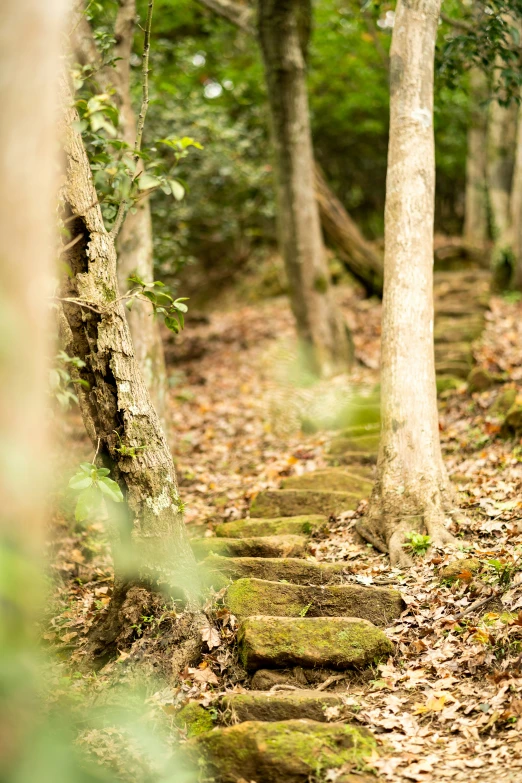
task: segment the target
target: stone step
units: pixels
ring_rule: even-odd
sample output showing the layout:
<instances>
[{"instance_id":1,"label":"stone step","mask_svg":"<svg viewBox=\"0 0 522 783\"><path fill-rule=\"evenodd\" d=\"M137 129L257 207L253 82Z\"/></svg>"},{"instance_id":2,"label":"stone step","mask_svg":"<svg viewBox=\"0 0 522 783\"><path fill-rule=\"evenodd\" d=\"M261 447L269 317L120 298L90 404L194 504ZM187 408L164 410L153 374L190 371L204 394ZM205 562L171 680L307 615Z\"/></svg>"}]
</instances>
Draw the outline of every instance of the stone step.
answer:
<instances>
[{"instance_id":1,"label":"stone step","mask_svg":"<svg viewBox=\"0 0 522 783\"><path fill-rule=\"evenodd\" d=\"M215 554L227 557L302 557L306 554L307 538L303 536L290 535L282 536L253 537L241 539L212 537L195 539L191 541L192 549L197 560L203 560L210 554Z\"/></svg>"},{"instance_id":2,"label":"stone step","mask_svg":"<svg viewBox=\"0 0 522 783\"><path fill-rule=\"evenodd\" d=\"M483 330L485 321L483 317L462 317L458 319L447 317L440 317L435 321L434 339L436 344L453 343L470 343L479 337Z\"/></svg>"},{"instance_id":3,"label":"stone step","mask_svg":"<svg viewBox=\"0 0 522 783\"><path fill-rule=\"evenodd\" d=\"M359 502L365 495L361 492L354 493L348 492L338 492L315 490L303 490L286 489L282 490L264 490L257 495L250 508L250 517L262 517L293 516L303 514L310 514L337 515L345 511L357 509Z\"/></svg>"},{"instance_id":4,"label":"stone step","mask_svg":"<svg viewBox=\"0 0 522 783\"><path fill-rule=\"evenodd\" d=\"M285 691L251 691L244 693L230 693L220 699L219 707L223 715L231 723L243 722L252 720L269 722L298 719L304 719L324 722L328 720L328 715L324 711L329 707L337 707L341 715L344 703L342 694L308 689Z\"/></svg>"},{"instance_id":5,"label":"stone step","mask_svg":"<svg viewBox=\"0 0 522 783\"><path fill-rule=\"evenodd\" d=\"M325 454L327 461L334 465L345 465L350 467L355 466L362 465L366 467L370 467L376 464L377 460L377 451L373 452L340 451L337 453L330 453Z\"/></svg>"},{"instance_id":6,"label":"stone step","mask_svg":"<svg viewBox=\"0 0 522 783\"><path fill-rule=\"evenodd\" d=\"M358 436L345 435L342 433L331 440L328 451L330 455L337 456L335 455L350 453L364 455L370 453L377 454L378 450L380 435L375 434Z\"/></svg>"},{"instance_id":7,"label":"stone step","mask_svg":"<svg viewBox=\"0 0 522 783\"><path fill-rule=\"evenodd\" d=\"M239 626L238 639L240 661L249 672L261 668L282 668L293 666L328 668L339 670L364 667L376 660L393 652L392 644L381 630L368 621L349 617L312 617L297 618L262 616L255 616L244 620Z\"/></svg>"},{"instance_id":8,"label":"stone step","mask_svg":"<svg viewBox=\"0 0 522 783\"><path fill-rule=\"evenodd\" d=\"M319 470L288 478L283 480L281 485L283 489L307 489L329 491L335 491L361 493L365 496L371 494L372 484L367 475L371 472L369 469L364 470L365 476L362 476L355 468L353 472L343 468L331 468L329 469Z\"/></svg>"},{"instance_id":9,"label":"stone step","mask_svg":"<svg viewBox=\"0 0 522 783\"><path fill-rule=\"evenodd\" d=\"M399 592L387 588L356 585L336 585L324 587L301 585L249 578L241 578L229 586L224 598L224 605L234 615L240 619L255 615L267 615L279 617L354 617L368 620L377 625L387 625L390 621L399 617L405 606Z\"/></svg>"},{"instance_id":10,"label":"stone step","mask_svg":"<svg viewBox=\"0 0 522 783\"><path fill-rule=\"evenodd\" d=\"M254 519L242 519L220 524L215 528L215 532L218 537L240 538L280 535L311 535L328 529L328 517L321 515L303 515L294 517L259 518Z\"/></svg>"},{"instance_id":11,"label":"stone step","mask_svg":"<svg viewBox=\"0 0 522 783\"><path fill-rule=\"evenodd\" d=\"M349 569L345 563L320 563L308 560L292 558L224 557L216 554L211 554L200 565L205 583L218 591L232 580L248 577L273 581L283 580L290 583L319 585L323 584L338 583L343 582L343 572Z\"/></svg>"},{"instance_id":12,"label":"stone step","mask_svg":"<svg viewBox=\"0 0 522 783\"><path fill-rule=\"evenodd\" d=\"M324 775L330 770L339 770L340 774L335 777L336 783L376 783L375 776L363 774L365 763L376 751L376 741L367 730L343 723L330 724L305 720L292 720L276 722L249 721L225 728L221 728L206 732L188 741L182 750L192 762L203 774L205 780L211 780L217 783L238 783L242 781L254 781L258 783L308 783L313 780L325 779ZM352 770L357 772L356 778L351 774Z\"/></svg>"}]
</instances>

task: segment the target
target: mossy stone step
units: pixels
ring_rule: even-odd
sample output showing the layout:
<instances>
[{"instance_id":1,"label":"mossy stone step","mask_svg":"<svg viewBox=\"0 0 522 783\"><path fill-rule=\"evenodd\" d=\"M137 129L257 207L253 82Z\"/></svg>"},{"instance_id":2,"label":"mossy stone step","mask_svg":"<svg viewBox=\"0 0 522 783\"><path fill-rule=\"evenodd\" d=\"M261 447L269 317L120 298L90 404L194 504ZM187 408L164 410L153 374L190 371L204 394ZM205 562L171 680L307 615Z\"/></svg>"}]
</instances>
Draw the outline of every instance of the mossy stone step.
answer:
<instances>
[{"instance_id":1,"label":"mossy stone step","mask_svg":"<svg viewBox=\"0 0 522 783\"><path fill-rule=\"evenodd\" d=\"M366 496L371 493L372 483L368 478L358 474L355 469L352 473L344 468L331 468L329 469L319 470L288 478L283 480L281 485L283 489L305 489L362 493ZM367 475L371 472L367 470L363 472Z\"/></svg>"},{"instance_id":2,"label":"mossy stone step","mask_svg":"<svg viewBox=\"0 0 522 783\"><path fill-rule=\"evenodd\" d=\"M342 455L348 453L364 455L368 453L372 453L377 454L379 445L380 435L376 434L359 436L355 437L341 433L331 441L328 450L329 454L333 456Z\"/></svg>"},{"instance_id":3,"label":"mossy stone step","mask_svg":"<svg viewBox=\"0 0 522 783\"><path fill-rule=\"evenodd\" d=\"M361 772L367 761L376 750L376 741L366 729L340 723L327 724L308 720L292 720L279 722L249 721L225 728L216 729L189 740L184 747L184 752L196 767L203 768L206 778L219 783L238 783L242 780L260 783L307 783L330 770L342 770L341 775L336 777L336 783L348 783L355 778L349 773L351 769ZM357 775L356 781L363 783L377 780L372 776Z\"/></svg>"},{"instance_id":4,"label":"mossy stone step","mask_svg":"<svg viewBox=\"0 0 522 783\"><path fill-rule=\"evenodd\" d=\"M243 578L236 581L228 587L224 600L224 604L232 614L241 619L255 615L269 615L279 617L354 617L367 619L376 625L385 625L400 615L404 608L404 603L399 592L387 588L356 585L335 585L323 587L291 584L250 578Z\"/></svg>"},{"instance_id":5,"label":"mossy stone step","mask_svg":"<svg viewBox=\"0 0 522 783\"><path fill-rule=\"evenodd\" d=\"M309 617L299 618L256 616L245 620L239 625L238 642L241 662L249 672L261 668L284 668L290 666L299 666L311 668L320 667L342 670L349 668L361 668L384 656L393 653L392 644L381 630L368 621L349 617Z\"/></svg>"},{"instance_id":6,"label":"mossy stone step","mask_svg":"<svg viewBox=\"0 0 522 783\"><path fill-rule=\"evenodd\" d=\"M339 694L309 689L295 690L288 691L250 691L246 693L230 693L220 699L219 706L225 718L234 723L254 720L271 722L284 720L303 719L325 722L327 718L324 711L329 707L343 707L343 697Z\"/></svg>"},{"instance_id":7,"label":"mossy stone step","mask_svg":"<svg viewBox=\"0 0 522 783\"><path fill-rule=\"evenodd\" d=\"M274 581L283 580L290 583L320 585L343 581L343 573L348 567L343 563L320 563L308 560L292 558L223 557L217 554L211 554L200 565L204 583L216 589L220 589L232 580L249 577Z\"/></svg>"},{"instance_id":8,"label":"mossy stone step","mask_svg":"<svg viewBox=\"0 0 522 783\"><path fill-rule=\"evenodd\" d=\"M371 469L371 466L375 465L377 461L378 452L369 452L345 451L339 450L338 452L334 449L335 453L330 452L326 454L326 459L331 463L337 466L342 465L349 466L349 467L362 465Z\"/></svg>"},{"instance_id":9,"label":"mossy stone step","mask_svg":"<svg viewBox=\"0 0 522 783\"><path fill-rule=\"evenodd\" d=\"M364 492L339 492L316 490L305 490L285 489L283 490L264 490L257 495L252 504L250 510L251 517L263 517L294 516L302 514L308 514L337 515L345 511L356 509L361 499L365 496Z\"/></svg>"},{"instance_id":10,"label":"mossy stone step","mask_svg":"<svg viewBox=\"0 0 522 783\"><path fill-rule=\"evenodd\" d=\"M192 549L197 560L202 560L210 554L215 554L227 557L302 557L306 554L307 539L303 536L289 535L256 537L242 539L230 538L220 538L216 537L195 539L191 541Z\"/></svg>"},{"instance_id":11,"label":"mossy stone step","mask_svg":"<svg viewBox=\"0 0 522 783\"><path fill-rule=\"evenodd\" d=\"M294 517L287 517L244 519L223 523L214 528L217 537L241 538L277 535L312 535L328 528L328 518L323 515L302 515Z\"/></svg>"},{"instance_id":12,"label":"mossy stone step","mask_svg":"<svg viewBox=\"0 0 522 783\"><path fill-rule=\"evenodd\" d=\"M479 337L483 330L485 321L483 317L477 316L457 318L443 317L437 318L435 322L434 339L436 344L451 343L470 343Z\"/></svg>"}]
</instances>

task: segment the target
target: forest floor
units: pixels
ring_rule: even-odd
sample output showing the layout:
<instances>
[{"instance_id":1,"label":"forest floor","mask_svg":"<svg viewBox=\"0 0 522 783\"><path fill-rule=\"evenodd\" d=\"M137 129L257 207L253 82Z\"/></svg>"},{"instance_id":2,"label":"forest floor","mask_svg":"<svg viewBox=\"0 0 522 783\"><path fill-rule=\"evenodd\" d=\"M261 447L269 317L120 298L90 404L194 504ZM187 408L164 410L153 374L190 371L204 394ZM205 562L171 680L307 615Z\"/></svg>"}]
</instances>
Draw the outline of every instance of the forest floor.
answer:
<instances>
[{"instance_id":1,"label":"forest floor","mask_svg":"<svg viewBox=\"0 0 522 783\"><path fill-rule=\"evenodd\" d=\"M506 389L515 389L522 401L522 304L493 298L485 332L474 352L478 365L507 376L504 383L471 396L464 385L440 400L440 429L446 464L461 494L462 507L468 515L457 531L470 555L481 560L481 581L465 570L453 585L442 583L438 571L451 558L440 552L417 560L414 568L404 573L391 569L387 558L359 540L353 526L368 502L332 522L329 535L313 542L312 554L320 561L344 561L352 582L363 584L397 584L407 604L406 612L385 631L396 646L396 656L379 666L368 681L347 685L346 702L354 722L373 730L381 748L370 764L388 781L519 781L522 775L522 572L517 569L522 550L522 445L498 439L499 423L490 408ZM284 299L212 313L201 321L189 320L181 339L167 342L170 385L167 424L188 524L212 527L215 522L244 518L255 495L265 488L277 488L282 478L326 467L327 431L304 435L298 427L303 408L333 405L356 384L370 387L379 381L380 304L347 290L340 293L347 320L354 335L357 363L353 375L304 389L293 385L292 318ZM111 598L111 561L101 525L71 526L63 513L55 514L49 554L56 592L45 636L72 669L78 668L87 631ZM234 621L220 624L221 637L214 641L199 668L189 669L171 701L193 699L209 705L220 691L243 689L233 658ZM61 428L62 443L68 444L69 472L90 450L77 414L71 412ZM479 610L460 616L492 588L497 597Z\"/></svg>"}]
</instances>

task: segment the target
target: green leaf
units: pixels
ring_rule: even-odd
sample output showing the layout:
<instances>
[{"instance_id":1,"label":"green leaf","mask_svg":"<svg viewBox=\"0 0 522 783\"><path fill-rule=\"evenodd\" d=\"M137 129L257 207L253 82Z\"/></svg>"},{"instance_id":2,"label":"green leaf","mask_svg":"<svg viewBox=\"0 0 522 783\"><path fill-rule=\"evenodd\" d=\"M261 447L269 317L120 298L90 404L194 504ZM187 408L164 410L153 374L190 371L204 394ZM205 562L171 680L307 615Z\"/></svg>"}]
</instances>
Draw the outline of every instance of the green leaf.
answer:
<instances>
[{"instance_id":1,"label":"green leaf","mask_svg":"<svg viewBox=\"0 0 522 783\"><path fill-rule=\"evenodd\" d=\"M98 485L101 491L115 502L123 502L123 495L119 486L116 482L108 478L104 477L99 480Z\"/></svg>"},{"instance_id":2,"label":"green leaf","mask_svg":"<svg viewBox=\"0 0 522 783\"><path fill-rule=\"evenodd\" d=\"M84 462L80 464L80 469L85 473L89 475L91 475L92 470L97 470L95 465L91 463Z\"/></svg>"},{"instance_id":3,"label":"green leaf","mask_svg":"<svg viewBox=\"0 0 522 783\"><path fill-rule=\"evenodd\" d=\"M177 201L181 201L184 197L185 193L185 189L179 181L175 180L169 180L169 184L171 189L172 194Z\"/></svg>"},{"instance_id":4,"label":"green leaf","mask_svg":"<svg viewBox=\"0 0 522 783\"><path fill-rule=\"evenodd\" d=\"M173 303L173 307L174 307L179 311L183 313L187 313L188 311L188 307L184 304L182 303L177 300Z\"/></svg>"},{"instance_id":5,"label":"green leaf","mask_svg":"<svg viewBox=\"0 0 522 783\"><path fill-rule=\"evenodd\" d=\"M81 490L85 489L89 487L94 483L91 477L86 475L82 472L79 472L72 477L69 481L68 486L70 489L77 490Z\"/></svg>"},{"instance_id":6,"label":"green leaf","mask_svg":"<svg viewBox=\"0 0 522 783\"><path fill-rule=\"evenodd\" d=\"M180 327L178 322L175 317L169 316L165 318L164 322L166 327L171 331L177 334L180 330Z\"/></svg>"},{"instance_id":7,"label":"green leaf","mask_svg":"<svg viewBox=\"0 0 522 783\"><path fill-rule=\"evenodd\" d=\"M111 471L107 468L97 468L97 478L101 478L109 475Z\"/></svg>"},{"instance_id":8,"label":"green leaf","mask_svg":"<svg viewBox=\"0 0 522 783\"><path fill-rule=\"evenodd\" d=\"M75 516L76 520L81 522L93 516L99 508L102 497L96 486L91 486L81 492L78 498L75 511Z\"/></svg>"},{"instance_id":9,"label":"green leaf","mask_svg":"<svg viewBox=\"0 0 522 783\"><path fill-rule=\"evenodd\" d=\"M144 173L140 175L137 181L139 190L147 190L151 188L156 187L160 184L160 180L156 177L150 174Z\"/></svg>"}]
</instances>

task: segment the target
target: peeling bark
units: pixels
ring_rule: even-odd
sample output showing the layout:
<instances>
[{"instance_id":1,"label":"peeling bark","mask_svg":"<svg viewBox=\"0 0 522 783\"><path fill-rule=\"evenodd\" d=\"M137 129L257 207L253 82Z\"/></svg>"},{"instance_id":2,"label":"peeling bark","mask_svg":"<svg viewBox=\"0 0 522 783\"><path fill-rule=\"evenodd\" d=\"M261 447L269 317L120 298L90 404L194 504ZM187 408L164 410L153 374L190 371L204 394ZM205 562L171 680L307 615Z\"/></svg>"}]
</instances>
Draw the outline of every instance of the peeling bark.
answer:
<instances>
[{"instance_id":1,"label":"peeling bark","mask_svg":"<svg viewBox=\"0 0 522 783\"><path fill-rule=\"evenodd\" d=\"M386 544L393 564L407 564L409 560L403 546L405 532L418 529L426 530L436 545L452 540L444 526L445 510L453 500L440 449L436 395L433 331L433 238L435 175L433 120L433 86L434 50L441 0L398 0L391 49L391 88L390 125L385 222L385 277L383 305L381 376L381 405L382 427L378 461L378 477L370 502L369 521L359 526L359 532L370 541L372 537Z\"/></svg>"},{"instance_id":2,"label":"peeling bark","mask_svg":"<svg viewBox=\"0 0 522 783\"><path fill-rule=\"evenodd\" d=\"M68 89L64 87L64 115L61 129L66 162L66 181L62 193L63 211L73 219L68 222L72 237L81 236L81 240L64 254L73 275L63 278L63 297L80 299L86 305L64 301L63 310L71 332L72 352L86 363L79 376L89 383L89 390L81 392L80 403L86 429L102 460L120 486L125 497L125 513L110 521L115 565L115 590L107 621L98 631L97 640L102 649L110 647L121 631L118 612L131 585L143 584L156 591L163 587L170 595L182 595L190 608L198 608L199 586L195 562L187 539L172 457L137 361L123 306L119 300L114 241L105 228L82 139L73 124L78 118ZM123 456L118 450L122 443L129 447L139 447L135 457Z\"/></svg>"},{"instance_id":3,"label":"peeling bark","mask_svg":"<svg viewBox=\"0 0 522 783\"><path fill-rule=\"evenodd\" d=\"M318 209L314 191L314 168L307 93L305 55L310 32L311 10L309 3L301 3L296 0L259 0L258 31L263 57L271 115L276 168L280 245L289 281L291 306L296 320L298 337L304 349L308 363L314 371L326 376L347 369L351 360L351 345L346 327L333 297L322 239Z\"/></svg>"},{"instance_id":4,"label":"peeling bark","mask_svg":"<svg viewBox=\"0 0 522 783\"><path fill-rule=\"evenodd\" d=\"M101 68L95 76L103 90L112 93L119 112L120 129L123 140L133 149L136 136L136 117L131 101L130 64L136 19L136 0L120 0L115 25L115 55L117 60L114 68ZM128 212L117 240L119 286L122 292L128 289L128 277L136 272L143 280L150 281L154 279L153 244L152 224L149 198L143 198ZM131 311L127 313L136 355L144 376L146 384L160 418L164 412L166 387L166 372L163 348L159 328L152 315L151 311L144 302L136 301ZM83 13L77 23L74 38L74 48L82 63L88 63L99 68L101 64L101 59L95 43L89 23Z\"/></svg>"}]
</instances>

